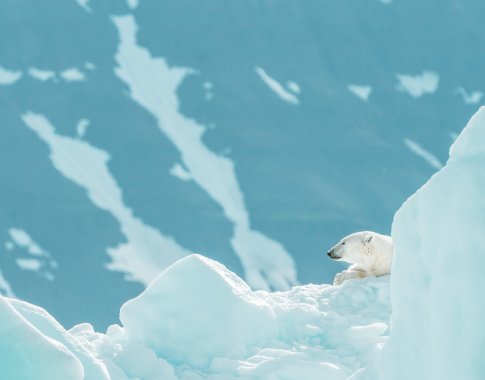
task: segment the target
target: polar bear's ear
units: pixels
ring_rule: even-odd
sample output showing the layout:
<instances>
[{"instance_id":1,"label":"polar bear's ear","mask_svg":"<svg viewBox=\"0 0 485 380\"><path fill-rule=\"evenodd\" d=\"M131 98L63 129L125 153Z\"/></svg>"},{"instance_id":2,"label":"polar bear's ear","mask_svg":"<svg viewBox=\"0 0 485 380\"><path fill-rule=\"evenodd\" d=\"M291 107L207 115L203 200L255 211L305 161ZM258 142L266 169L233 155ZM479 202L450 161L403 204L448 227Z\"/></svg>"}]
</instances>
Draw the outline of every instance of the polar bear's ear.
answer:
<instances>
[{"instance_id":1,"label":"polar bear's ear","mask_svg":"<svg viewBox=\"0 0 485 380\"><path fill-rule=\"evenodd\" d=\"M364 234L363 241L364 244L367 244L373 241L374 237L374 235L369 233L365 233L367 234Z\"/></svg>"}]
</instances>

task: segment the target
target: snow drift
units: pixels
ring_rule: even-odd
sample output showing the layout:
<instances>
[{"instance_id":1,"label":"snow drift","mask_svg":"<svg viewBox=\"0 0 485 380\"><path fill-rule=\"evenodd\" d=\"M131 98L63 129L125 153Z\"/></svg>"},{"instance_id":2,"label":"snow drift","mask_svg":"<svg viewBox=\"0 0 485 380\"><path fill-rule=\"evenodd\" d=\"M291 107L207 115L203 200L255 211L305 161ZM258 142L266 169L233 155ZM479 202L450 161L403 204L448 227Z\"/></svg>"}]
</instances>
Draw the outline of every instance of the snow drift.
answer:
<instances>
[{"instance_id":1,"label":"snow drift","mask_svg":"<svg viewBox=\"0 0 485 380\"><path fill-rule=\"evenodd\" d=\"M485 368L481 355L485 340L485 333L482 328L482 316L485 306L480 286L485 259L485 194L485 108L481 108L452 147L447 165L403 205L396 215L393 225L394 253L391 287L393 313L391 327L392 333L388 339L391 304L389 296L389 276L346 281L341 286L313 285L297 286L286 292L252 291L242 280L219 263L198 255L186 256L162 272L141 295L124 304L120 313L121 325L111 325L105 334L95 332L89 323L78 325L67 331L44 310L24 302L0 297L0 363L2 374L13 380L33 379L140 380L209 380L263 379L267 380L360 379L372 380L427 379L483 379Z\"/></svg>"}]
</instances>

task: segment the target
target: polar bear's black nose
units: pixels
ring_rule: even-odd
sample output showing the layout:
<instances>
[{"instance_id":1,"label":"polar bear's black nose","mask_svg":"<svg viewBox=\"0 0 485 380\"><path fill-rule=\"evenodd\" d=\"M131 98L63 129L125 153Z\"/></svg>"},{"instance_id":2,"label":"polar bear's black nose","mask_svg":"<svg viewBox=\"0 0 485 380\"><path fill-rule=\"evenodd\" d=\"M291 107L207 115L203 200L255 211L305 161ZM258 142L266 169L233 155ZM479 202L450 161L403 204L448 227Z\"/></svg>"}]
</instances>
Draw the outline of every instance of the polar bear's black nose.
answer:
<instances>
[{"instance_id":1,"label":"polar bear's black nose","mask_svg":"<svg viewBox=\"0 0 485 380\"><path fill-rule=\"evenodd\" d=\"M332 250L331 250L327 252L327 255L331 258L333 258L334 257L333 252Z\"/></svg>"}]
</instances>

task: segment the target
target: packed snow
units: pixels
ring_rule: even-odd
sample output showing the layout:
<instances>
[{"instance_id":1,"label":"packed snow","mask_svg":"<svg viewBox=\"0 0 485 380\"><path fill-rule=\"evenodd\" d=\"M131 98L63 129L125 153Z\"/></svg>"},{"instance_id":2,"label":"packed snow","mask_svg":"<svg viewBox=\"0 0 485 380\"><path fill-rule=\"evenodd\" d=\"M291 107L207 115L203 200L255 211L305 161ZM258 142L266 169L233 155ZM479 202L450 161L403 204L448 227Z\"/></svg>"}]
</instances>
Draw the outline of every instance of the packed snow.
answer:
<instances>
[{"instance_id":1,"label":"packed snow","mask_svg":"<svg viewBox=\"0 0 485 380\"><path fill-rule=\"evenodd\" d=\"M407 93L414 98L419 98L425 94L431 94L435 92L438 88L439 82L439 76L436 72L432 71L424 71L419 75L407 75L397 74L398 82L397 89L402 92L406 92Z\"/></svg>"},{"instance_id":2,"label":"packed snow","mask_svg":"<svg viewBox=\"0 0 485 380\"><path fill-rule=\"evenodd\" d=\"M169 66L164 58L151 56L148 50L137 45L137 23L132 15L113 17L114 23L118 30L120 42L115 58L119 66L115 70L119 78L128 85L132 99L157 118L159 130L171 141L181 154L181 161L195 183L220 205L227 219L233 223L234 229L231 244L242 264L245 274L245 279L253 288L268 289L288 289L297 282L295 265L291 256L280 243L251 228L250 217L236 175L233 162L228 158L214 152L205 145L203 139L206 127L184 116L180 111L177 90L184 78L193 73L193 69Z\"/></svg>"},{"instance_id":3,"label":"packed snow","mask_svg":"<svg viewBox=\"0 0 485 380\"><path fill-rule=\"evenodd\" d=\"M267 74L267 73L264 69L260 67L256 67L255 70L256 72L267 86L280 98L286 102L296 105L300 103L298 97L291 93L286 90L283 85L273 78ZM296 88L295 86L290 84L289 87L292 92L298 93L299 87Z\"/></svg>"},{"instance_id":4,"label":"packed snow","mask_svg":"<svg viewBox=\"0 0 485 380\"><path fill-rule=\"evenodd\" d=\"M54 167L69 180L86 190L89 199L96 206L108 212L120 223L121 231L126 237L126 243L120 243L117 247L107 249L113 263L108 264L108 269L124 272L127 280L138 281L147 284L157 276L160 271L178 259L190 253L189 251L178 244L173 238L162 235L159 230L142 222L124 202L121 189L109 170L108 163L111 157L108 153L81 140L57 134L53 125L42 115L29 112L22 116L24 123L43 141L47 144L51 152L50 158Z\"/></svg>"},{"instance_id":5,"label":"packed snow","mask_svg":"<svg viewBox=\"0 0 485 380\"><path fill-rule=\"evenodd\" d=\"M404 138L404 143L408 148L412 152L422 159L428 164L435 169L439 170L444 166L437 157L428 151L415 141L408 138Z\"/></svg>"},{"instance_id":6,"label":"packed snow","mask_svg":"<svg viewBox=\"0 0 485 380\"><path fill-rule=\"evenodd\" d=\"M23 75L21 71L12 71L0 66L0 85L9 85L13 84L19 80L22 76Z\"/></svg>"},{"instance_id":7,"label":"packed snow","mask_svg":"<svg viewBox=\"0 0 485 380\"><path fill-rule=\"evenodd\" d=\"M372 91L372 87L368 85L363 85L349 84L347 87L348 90L356 96L365 101L367 101Z\"/></svg>"}]
</instances>

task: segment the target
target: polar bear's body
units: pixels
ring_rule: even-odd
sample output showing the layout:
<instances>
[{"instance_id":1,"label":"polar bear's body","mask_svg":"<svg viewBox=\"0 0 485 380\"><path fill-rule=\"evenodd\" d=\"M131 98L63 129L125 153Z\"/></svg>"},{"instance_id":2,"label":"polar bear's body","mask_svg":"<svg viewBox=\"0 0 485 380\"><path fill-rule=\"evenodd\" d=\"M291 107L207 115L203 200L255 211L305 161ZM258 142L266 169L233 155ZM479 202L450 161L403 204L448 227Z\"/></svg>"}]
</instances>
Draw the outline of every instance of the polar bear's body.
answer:
<instances>
[{"instance_id":1,"label":"polar bear's body","mask_svg":"<svg viewBox=\"0 0 485 380\"><path fill-rule=\"evenodd\" d=\"M329 250L327 254L331 258L335 260L344 261L352 264L348 269L336 275L334 281L334 285L338 285L346 280L356 278L362 278L370 276L382 276L390 273L393 253L392 237L368 231L363 231L349 235L344 238L336 245Z\"/></svg>"}]
</instances>

